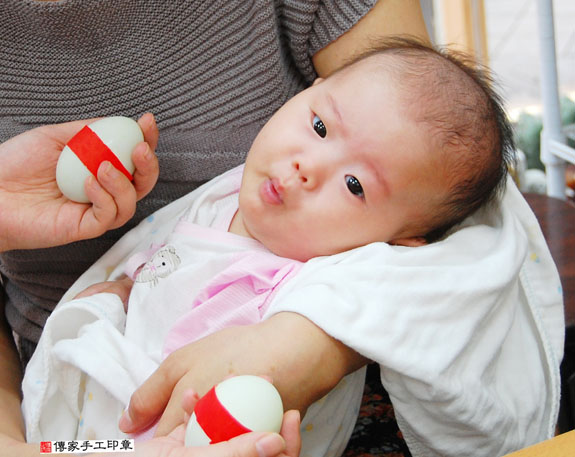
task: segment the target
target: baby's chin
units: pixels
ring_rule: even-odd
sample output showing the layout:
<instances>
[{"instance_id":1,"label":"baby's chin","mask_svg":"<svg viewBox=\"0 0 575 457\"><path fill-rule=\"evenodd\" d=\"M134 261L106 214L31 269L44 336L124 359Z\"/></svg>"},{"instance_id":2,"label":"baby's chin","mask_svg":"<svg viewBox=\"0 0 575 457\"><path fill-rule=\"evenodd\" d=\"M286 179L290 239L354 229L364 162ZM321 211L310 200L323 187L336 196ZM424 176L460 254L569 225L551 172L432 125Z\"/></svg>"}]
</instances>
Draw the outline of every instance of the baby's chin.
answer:
<instances>
[{"instance_id":1,"label":"baby's chin","mask_svg":"<svg viewBox=\"0 0 575 457\"><path fill-rule=\"evenodd\" d=\"M276 249L266 246L272 253L278 256L295 260L302 262L306 262L312 258L318 256L307 253L301 251L301 249L291 249L286 246L279 247Z\"/></svg>"},{"instance_id":2,"label":"baby's chin","mask_svg":"<svg viewBox=\"0 0 575 457\"><path fill-rule=\"evenodd\" d=\"M285 234L285 230L276 227L272 229L267 225L257 223L253 223L254 218L246 217L244 212L244 227L249 237L256 240L272 253L278 256L304 262L316 257L326 256L342 252L342 250L330 250L322 240L307 238L299 232L297 236L290 236Z\"/></svg>"},{"instance_id":3,"label":"baby's chin","mask_svg":"<svg viewBox=\"0 0 575 457\"><path fill-rule=\"evenodd\" d=\"M266 248L274 254L281 257L288 258L302 262L306 262L313 258L327 256L336 254L349 250L347 249L338 250L321 249L316 248L321 244L318 241L314 242L310 241L307 245L298 240L290 242L285 240L275 240L272 242L262 242Z\"/></svg>"},{"instance_id":4,"label":"baby's chin","mask_svg":"<svg viewBox=\"0 0 575 457\"><path fill-rule=\"evenodd\" d=\"M257 240L264 245L270 252L277 256L296 260L301 262L305 262L318 255L308 250L300 243L283 240L274 238L273 240L269 239L265 239L265 236Z\"/></svg>"}]
</instances>

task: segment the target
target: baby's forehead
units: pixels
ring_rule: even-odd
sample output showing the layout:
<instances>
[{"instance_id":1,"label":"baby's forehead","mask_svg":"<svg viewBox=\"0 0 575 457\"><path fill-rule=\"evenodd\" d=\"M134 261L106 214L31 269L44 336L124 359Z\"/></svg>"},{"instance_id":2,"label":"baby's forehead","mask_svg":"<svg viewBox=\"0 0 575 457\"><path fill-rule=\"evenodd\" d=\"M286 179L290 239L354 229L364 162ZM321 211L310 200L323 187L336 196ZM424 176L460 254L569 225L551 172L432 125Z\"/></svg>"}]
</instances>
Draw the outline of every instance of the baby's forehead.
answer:
<instances>
[{"instance_id":1,"label":"baby's forehead","mask_svg":"<svg viewBox=\"0 0 575 457\"><path fill-rule=\"evenodd\" d=\"M394 75L401 76L407 74L412 74L418 77L429 70L438 69L449 64L449 61L440 55L423 52L415 54L396 52L393 50L383 50L357 58L341 70L352 70L347 73L354 74L356 70L373 72L382 76ZM425 68L422 72L418 70ZM430 73L431 77L435 73Z\"/></svg>"},{"instance_id":2,"label":"baby's forehead","mask_svg":"<svg viewBox=\"0 0 575 457\"><path fill-rule=\"evenodd\" d=\"M364 58L350 65L334 75L334 77L341 78L346 82L349 90L354 91L354 84L375 88L379 86L385 88L385 95L393 93L400 103L396 108L407 114L411 114L411 117L416 117L419 112L424 109L435 111L439 104L443 108L448 108L450 103L449 97L430 97L429 90L433 90L442 84L441 78L432 66L429 70L419 75L401 56L385 53L379 53ZM372 96L376 97L379 92L374 90ZM378 100L382 103L388 102L390 100Z\"/></svg>"},{"instance_id":3,"label":"baby's forehead","mask_svg":"<svg viewBox=\"0 0 575 457\"><path fill-rule=\"evenodd\" d=\"M473 96L478 93L473 90L474 82L457 64L439 53L417 50L383 50L365 56L350 64L343 75L350 78L356 78L367 75L366 81L375 84L379 83L392 84L405 93L413 96L425 94L431 90L437 91L443 88L460 91L470 91ZM442 101L449 102L448 97Z\"/></svg>"}]
</instances>

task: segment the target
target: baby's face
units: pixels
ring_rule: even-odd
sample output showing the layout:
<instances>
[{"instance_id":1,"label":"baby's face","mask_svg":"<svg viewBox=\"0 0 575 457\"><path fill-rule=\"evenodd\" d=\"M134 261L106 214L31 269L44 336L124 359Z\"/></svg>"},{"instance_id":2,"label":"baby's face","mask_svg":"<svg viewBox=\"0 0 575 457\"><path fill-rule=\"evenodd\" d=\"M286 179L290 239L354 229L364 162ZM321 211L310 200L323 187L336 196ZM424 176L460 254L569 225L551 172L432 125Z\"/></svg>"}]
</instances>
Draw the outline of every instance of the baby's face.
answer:
<instances>
[{"instance_id":1,"label":"baby's face","mask_svg":"<svg viewBox=\"0 0 575 457\"><path fill-rule=\"evenodd\" d=\"M317 256L334 254L376 241L415 246L422 243L423 233L411 233L408 228L434 211L435 206L431 202L446 197L448 184L439 159L431 152L425 131L408 118L392 79L373 75L374 62L369 58L315 85L294 97L271 118L256 138L247 157L239 199L240 207L232 225L232 231L246 234L260 241L275 254L304 261Z\"/></svg>"}]
</instances>

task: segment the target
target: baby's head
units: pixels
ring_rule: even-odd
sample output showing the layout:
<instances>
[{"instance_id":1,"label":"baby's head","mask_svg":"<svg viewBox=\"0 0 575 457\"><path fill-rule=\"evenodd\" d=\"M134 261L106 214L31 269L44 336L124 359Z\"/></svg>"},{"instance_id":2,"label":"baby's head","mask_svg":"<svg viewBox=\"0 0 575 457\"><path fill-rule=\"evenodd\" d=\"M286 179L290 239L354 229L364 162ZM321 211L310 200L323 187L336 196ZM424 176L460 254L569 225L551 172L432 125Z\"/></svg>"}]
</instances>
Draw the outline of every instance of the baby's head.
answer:
<instances>
[{"instance_id":1,"label":"baby's head","mask_svg":"<svg viewBox=\"0 0 575 457\"><path fill-rule=\"evenodd\" d=\"M504 189L508 168L514 164L514 146L512 129L505 112L501 98L493 89L494 84L487 69L481 68L467 56L451 51L440 51L414 41L402 38L391 38L379 46L357 57L354 61L380 55L379 66L393 79L401 94L407 117L427 133L429 152L440 160L438 172L446 179L447 196L437 201L436 212L427 214L432 218L413 222L421 225L415 230L424 234L425 242L432 242L442 237L447 231L496 198Z\"/></svg>"},{"instance_id":2,"label":"baby's head","mask_svg":"<svg viewBox=\"0 0 575 457\"><path fill-rule=\"evenodd\" d=\"M415 247L438 239L448 230L494 198L504 185L506 173L513 156L512 133L500 101L485 73L448 54L441 53L412 41L398 40L387 41L291 99L268 121L254 142L247 157L240 195L240 208L232 226L260 241L276 254L303 260L316 256L333 254L376 241Z\"/></svg>"}]
</instances>

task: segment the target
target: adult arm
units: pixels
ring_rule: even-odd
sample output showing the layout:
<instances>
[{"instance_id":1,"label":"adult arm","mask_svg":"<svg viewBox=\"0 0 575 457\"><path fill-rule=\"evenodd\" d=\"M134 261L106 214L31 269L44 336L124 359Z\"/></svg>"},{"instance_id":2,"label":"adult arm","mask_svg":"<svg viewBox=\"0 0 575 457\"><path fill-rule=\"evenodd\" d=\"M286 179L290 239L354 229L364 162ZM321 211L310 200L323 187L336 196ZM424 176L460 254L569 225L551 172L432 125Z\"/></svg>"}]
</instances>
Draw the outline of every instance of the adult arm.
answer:
<instances>
[{"instance_id":1,"label":"adult arm","mask_svg":"<svg viewBox=\"0 0 575 457\"><path fill-rule=\"evenodd\" d=\"M128 410L120 422L123 431L130 432L143 429L152 424L164 410L155 435L165 435L182 422L180 405L183 392L191 386L202 395L214 385L230 375L253 374L269 376L282 396L285 409L298 409L303 415L309 405L323 396L337 384L342 377L364 365L367 360L328 335L304 317L295 313L280 313L258 324L224 329L186 346L171 354L158 369L132 396Z\"/></svg>"},{"instance_id":2,"label":"adult arm","mask_svg":"<svg viewBox=\"0 0 575 457\"><path fill-rule=\"evenodd\" d=\"M353 27L336 40L317 52L312 58L315 69L320 77L326 77L345 63L347 59L368 47L371 40L392 35L409 35L418 38L424 42L429 42L429 39L419 0L379 0L370 11Z\"/></svg>"},{"instance_id":3,"label":"adult arm","mask_svg":"<svg viewBox=\"0 0 575 457\"><path fill-rule=\"evenodd\" d=\"M10 329L5 317L3 296L0 289L0 404L0 448L6 453L7 457L33 455L33 450L25 446L24 426L20 407L21 401L20 387L22 376L19 358Z\"/></svg>"},{"instance_id":4,"label":"adult arm","mask_svg":"<svg viewBox=\"0 0 575 457\"><path fill-rule=\"evenodd\" d=\"M90 121L86 120L39 127L23 133L0 144L0 158L2 165L0 169L0 252L15 249L29 249L55 246L98 236L110 229L116 228L127 222L134 214L136 203L152 189L158 177L159 167L154 152L158 139L158 131L153 115L147 114L138 120L146 141L136 146L131 156L136 166L133 184L117 170L105 162L99 167L97 179L91 176L84 185L91 203L83 204L70 201L62 195L56 184L55 171L60 152L68 140Z\"/></svg>"},{"instance_id":5,"label":"adult arm","mask_svg":"<svg viewBox=\"0 0 575 457\"><path fill-rule=\"evenodd\" d=\"M280 313L257 325L223 330L172 354L140 389L136 391L120 424L121 428L127 432L144 429L160 418L156 434L166 434L181 422L180 404L182 391L189 386L203 393L227 375L248 373L272 376L287 407L297 409L304 413L309 405L333 388L342 377L366 364L368 360L329 335L305 318L295 313ZM409 34L429 42L427 31L418 0L380 0L364 17L347 32L313 56L313 62L319 76L326 76L342 65L357 52L370 46L370 40L397 34Z\"/></svg>"}]
</instances>

